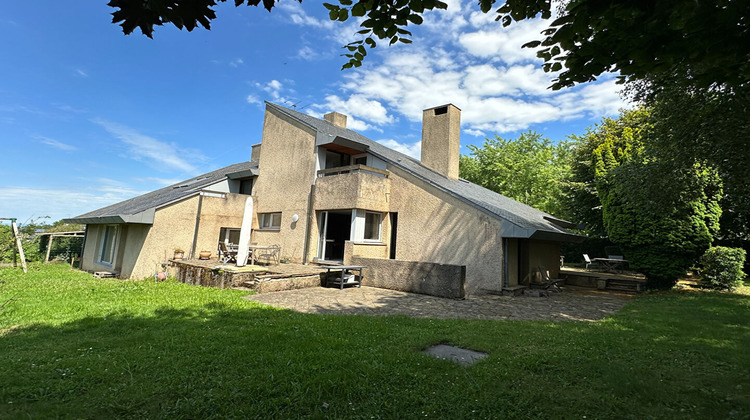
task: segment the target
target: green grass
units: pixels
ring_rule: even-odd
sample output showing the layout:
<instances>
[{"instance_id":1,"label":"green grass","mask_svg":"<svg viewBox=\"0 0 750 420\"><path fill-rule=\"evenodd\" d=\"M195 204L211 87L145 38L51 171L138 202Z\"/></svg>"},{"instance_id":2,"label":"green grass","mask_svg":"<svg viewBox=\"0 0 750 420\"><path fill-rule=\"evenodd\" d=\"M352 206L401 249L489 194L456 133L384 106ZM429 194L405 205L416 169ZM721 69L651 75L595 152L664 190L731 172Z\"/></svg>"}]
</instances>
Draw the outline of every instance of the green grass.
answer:
<instances>
[{"instance_id":1,"label":"green grass","mask_svg":"<svg viewBox=\"0 0 750 420\"><path fill-rule=\"evenodd\" d=\"M585 418L750 418L750 298L747 287L736 293L677 291L639 296L613 317L596 323L442 320L383 317L306 315L272 308L242 299L243 292L189 286L173 282L100 280L62 265L32 266L28 275L9 268L0 269L0 306L14 296L0 312L0 418L139 418L162 419L231 418ZM424 356L420 350L441 341L490 353L488 358L468 368Z\"/></svg>"}]
</instances>

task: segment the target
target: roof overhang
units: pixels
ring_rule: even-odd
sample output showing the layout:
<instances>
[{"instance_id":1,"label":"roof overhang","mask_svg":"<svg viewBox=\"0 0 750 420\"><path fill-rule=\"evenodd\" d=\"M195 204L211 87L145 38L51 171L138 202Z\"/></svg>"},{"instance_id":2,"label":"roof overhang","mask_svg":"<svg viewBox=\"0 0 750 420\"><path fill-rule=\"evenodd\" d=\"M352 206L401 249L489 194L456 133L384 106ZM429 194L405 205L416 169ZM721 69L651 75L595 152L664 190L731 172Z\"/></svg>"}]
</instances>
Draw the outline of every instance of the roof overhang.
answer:
<instances>
[{"instance_id":1,"label":"roof overhang","mask_svg":"<svg viewBox=\"0 0 750 420\"><path fill-rule=\"evenodd\" d=\"M83 216L74 218L64 219L64 222L68 223L87 224L146 224L148 225L153 224L154 220L155 209L151 208L142 212L131 215L123 214L101 216L87 217Z\"/></svg>"},{"instance_id":2,"label":"roof overhang","mask_svg":"<svg viewBox=\"0 0 750 420\"><path fill-rule=\"evenodd\" d=\"M350 149L346 151L350 153L355 152L366 152L369 148L368 146L352 140L347 139L343 137L329 135L324 133L318 132L316 139L316 146L323 146L334 150L341 149Z\"/></svg>"},{"instance_id":3,"label":"roof overhang","mask_svg":"<svg viewBox=\"0 0 750 420\"><path fill-rule=\"evenodd\" d=\"M247 170L238 171L226 174L227 178L235 180L236 179L240 179L252 177L258 175L258 170L256 169L245 169Z\"/></svg>"}]
</instances>

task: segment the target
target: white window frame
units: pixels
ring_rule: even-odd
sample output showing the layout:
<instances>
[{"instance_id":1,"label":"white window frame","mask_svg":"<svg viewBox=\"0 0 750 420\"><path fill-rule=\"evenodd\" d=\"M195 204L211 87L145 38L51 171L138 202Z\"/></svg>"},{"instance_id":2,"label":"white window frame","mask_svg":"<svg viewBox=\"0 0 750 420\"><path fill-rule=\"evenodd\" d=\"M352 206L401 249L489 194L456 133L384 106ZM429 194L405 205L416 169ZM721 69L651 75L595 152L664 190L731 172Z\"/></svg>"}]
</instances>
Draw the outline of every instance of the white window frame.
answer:
<instances>
[{"instance_id":1,"label":"white window frame","mask_svg":"<svg viewBox=\"0 0 750 420\"><path fill-rule=\"evenodd\" d=\"M119 230L117 225L103 225L100 235L101 235L101 242L98 254L98 263L108 266L113 266L115 261L117 249ZM110 260L105 260L105 251L108 241L110 244L109 255L106 257ZM112 229L111 237L108 237L107 233L110 228Z\"/></svg>"},{"instance_id":2,"label":"white window frame","mask_svg":"<svg viewBox=\"0 0 750 420\"><path fill-rule=\"evenodd\" d=\"M363 242L382 242L382 236L383 214L378 212L365 211L365 215L363 223ZM377 228L376 230L377 234L377 238L366 238L367 232L367 215L373 215L377 216Z\"/></svg>"},{"instance_id":3,"label":"white window frame","mask_svg":"<svg viewBox=\"0 0 750 420\"><path fill-rule=\"evenodd\" d=\"M272 213L264 213L260 214L260 229L275 230L280 230L281 226L282 216L282 212L274 212ZM274 218L278 215L278 225L274 225Z\"/></svg>"}]
</instances>

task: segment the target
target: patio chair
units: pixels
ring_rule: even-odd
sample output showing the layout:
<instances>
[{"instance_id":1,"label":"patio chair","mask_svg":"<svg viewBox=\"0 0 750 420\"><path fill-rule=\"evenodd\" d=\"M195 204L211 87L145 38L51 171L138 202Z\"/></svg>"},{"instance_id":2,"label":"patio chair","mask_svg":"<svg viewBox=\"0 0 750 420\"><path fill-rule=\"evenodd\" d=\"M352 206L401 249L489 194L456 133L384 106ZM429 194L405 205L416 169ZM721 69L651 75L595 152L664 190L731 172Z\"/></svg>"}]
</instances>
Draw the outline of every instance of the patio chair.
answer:
<instances>
[{"instance_id":1,"label":"patio chair","mask_svg":"<svg viewBox=\"0 0 750 420\"><path fill-rule=\"evenodd\" d=\"M538 268L542 278L541 282L530 281L529 286L531 288L542 289L547 290L552 288L558 291L563 291L558 284L566 282L564 279L553 279L551 278L547 269L545 266L539 266ZM534 278L532 275L532 279Z\"/></svg>"},{"instance_id":2,"label":"patio chair","mask_svg":"<svg viewBox=\"0 0 750 420\"><path fill-rule=\"evenodd\" d=\"M268 265L272 264L270 263L275 261L275 266L279 264L280 257L279 257L281 246L277 244L272 245L266 249L260 249L256 257L256 261L258 259L265 259Z\"/></svg>"},{"instance_id":3,"label":"patio chair","mask_svg":"<svg viewBox=\"0 0 750 420\"><path fill-rule=\"evenodd\" d=\"M589 254L583 254L583 257L586 264L585 268L586 270L590 270L590 266L591 266L593 262L592 261L588 255Z\"/></svg>"},{"instance_id":4,"label":"patio chair","mask_svg":"<svg viewBox=\"0 0 750 420\"><path fill-rule=\"evenodd\" d=\"M237 253L229 250L225 242L219 242L219 260L224 264L231 262L236 262Z\"/></svg>"}]
</instances>

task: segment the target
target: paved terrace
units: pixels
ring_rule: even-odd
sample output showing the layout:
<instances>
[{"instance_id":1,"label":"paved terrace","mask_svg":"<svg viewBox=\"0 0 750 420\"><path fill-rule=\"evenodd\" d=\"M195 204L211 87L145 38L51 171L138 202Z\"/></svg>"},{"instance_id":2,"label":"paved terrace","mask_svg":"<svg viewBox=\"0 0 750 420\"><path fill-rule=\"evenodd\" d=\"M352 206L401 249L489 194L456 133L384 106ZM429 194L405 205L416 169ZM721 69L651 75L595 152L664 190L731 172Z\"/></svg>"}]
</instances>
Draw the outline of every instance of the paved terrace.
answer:
<instances>
[{"instance_id":1,"label":"paved terrace","mask_svg":"<svg viewBox=\"0 0 750 420\"><path fill-rule=\"evenodd\" d=\"M449 299L363 286L359 288L347 288L343 290L319 287L251 295L245 299L304 313L323 314L348 314L378 316L393 315L403 315L422 318L444 318L515 320L594 321L607 317L621 309L632 297L628 295L596 291L589 289L567 286L562 293L556 293L548 297L528 297L490 296L474 297L461 300Z\"/></svg>"}]
</instances>

